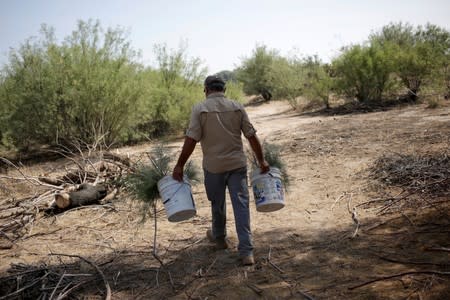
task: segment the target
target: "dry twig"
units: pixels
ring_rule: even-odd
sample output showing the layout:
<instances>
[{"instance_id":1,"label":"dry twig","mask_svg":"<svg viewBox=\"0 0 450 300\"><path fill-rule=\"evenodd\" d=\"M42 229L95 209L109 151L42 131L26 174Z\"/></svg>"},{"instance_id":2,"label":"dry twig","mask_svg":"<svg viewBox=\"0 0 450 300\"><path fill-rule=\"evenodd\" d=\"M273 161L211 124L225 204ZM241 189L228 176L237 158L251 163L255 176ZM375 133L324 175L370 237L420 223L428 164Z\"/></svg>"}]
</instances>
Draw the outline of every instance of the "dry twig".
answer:
<instances>
[{"instance_id":1,"label":"dry twig","mask_svg":"<svg viewBox=\"0 0 450 300\"><path fill-rule=\"evenodd\" d=\"M45 275L35 280L31 283L21 288L14 292L4 296L0 297L0 300L7 299L12 297L18 295L24 291L32 287L40 282L44 279L49 275L48 271Z\"/></svg>"},{"instance_id":2,"label":"dry twig","mask_svg":"<svg viewBox=\"0 0 450 300\"><path fill-rule=\"evenodd\" d=\"M78 258L84 261L96 269L96 270L103 280L103 281L105 285L106 293L105 300L110 300L111 298L111 291L110 286L104 274L98 266L91 261L81 256L77 255L66 254L56 253L52 253L48 255L57 256L73 257Z\"/></svg>"},{"instance_id":3,"label":"dry twig","mask_svg":"<svg viewBox=\"0 0 450 300\"><path fill-rule=\"evenodd\" d=\"M409 272L405 272L397 274L386 276L382 276L378 278L359 284L348 288L350 290L356 289L370 284L375 282L387 280L408 275L430 274L433 275L450 276L450 272L432 271L411 271Z\"/></svg>"},{"instance_id":4,"label":"dry twig","mask_svg":"<svg viewBox=\"0 0 450 300\"><path fill-rule=\"evenodd\" d=\"M432 198L447 197L450 193L450 152L445 151L442 153L429 153L421 155L407 155L396 153L383 155L375 162L370 171L370 178L374 179L383 185L401 188L403 190L397 196L370 200L359 205L363 205L380 202L387 203L380 209L379 213L385 213L394 208L404 200L419 196L422 201L426 198L434 197ZM422 204L418 201L414 201L419 205Z\"/></svg>"},{"instance_id":5,"label":"dry twig","mask_svg":"<svg viewBox=\"0 0 450 300\"><path fill-rule=\"evenodd\" d=\"M284 272L281 268L271 261L271 254L272 248L273 247L269 246L269 251L268 255L267 260L271 266L275 268L275 269L281 273L285 273Z\"/></svg>"},{"instance_id":6,"label":"dry twig","mask_svg":"<svg viewBox=\"0 0 450 300\"><path fill-rule=\"evenodd\" d=\"M450 248L440 247L428 247L424 249L427 251L437 251L450 252Z\"/></svg>"}]
</instances>

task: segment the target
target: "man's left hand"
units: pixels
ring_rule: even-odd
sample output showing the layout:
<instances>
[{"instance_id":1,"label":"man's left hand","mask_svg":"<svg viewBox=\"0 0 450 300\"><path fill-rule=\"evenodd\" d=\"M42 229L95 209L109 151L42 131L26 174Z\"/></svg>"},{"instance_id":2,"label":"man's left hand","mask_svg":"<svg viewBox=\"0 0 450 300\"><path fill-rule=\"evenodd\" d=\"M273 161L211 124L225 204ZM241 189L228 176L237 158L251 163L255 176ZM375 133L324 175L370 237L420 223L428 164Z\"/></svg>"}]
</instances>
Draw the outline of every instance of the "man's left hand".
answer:
<instances>
[{"instance_id":1,"label":"man's left hand","mask_svg":"<svg viewBox=\"0 0 450 300\"><path fill-rule=\"evenodd\" d=\"M260 166L261 174L262 174L266 173L270 171L270 166L265 159L263 162L260 162Z\"/></svg>"},{"instance_id":2,"label":"man's left hand","mask_svg":"<svg viewBox=\"0 0 450 300\"><path fill-rule=\"evenodd\" d=\"M174 168L172 175L173 178L178 181L181 182L183 181L183 167L176 165Z\"/></svg>"}]
</instances>

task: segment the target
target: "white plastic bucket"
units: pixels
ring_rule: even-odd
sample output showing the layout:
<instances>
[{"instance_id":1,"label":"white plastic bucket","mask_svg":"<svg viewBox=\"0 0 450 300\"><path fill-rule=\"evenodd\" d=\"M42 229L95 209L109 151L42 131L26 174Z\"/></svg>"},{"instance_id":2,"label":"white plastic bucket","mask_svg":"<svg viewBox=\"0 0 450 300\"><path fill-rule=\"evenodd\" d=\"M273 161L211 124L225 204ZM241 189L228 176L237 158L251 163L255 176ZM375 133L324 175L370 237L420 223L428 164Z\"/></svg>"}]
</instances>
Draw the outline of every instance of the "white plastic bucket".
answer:
<instances>
[{"instance_id":1,"label":"white plastic bucket","mask_svg":"<svg viewBox=\"0 0 450 300\"><path fill-rule=\"evenodd\" d=\"M192 195L191 190L191 186L185 177L184 182L176 181L173 177L168 175L162 178L158 183L158 187L159 193L163 201L167 217L170 222L177 222L181 221L186 220L196 215L196 210L194 201Z\"/></svg>"},{"instance_id":2,"label":"white plastic bucket","mask_svg":"<svg viewBox=\"0 0 450 300\"><path fill-rule=\"evenodd\" d=\"M277 168L271 167L269 172L264 174L260 174L260 170L258 169L254 171L252 177L251 182L253 190L255 201L257 211L262 212L270 212L275 211L281 209L285 206L284 199L284 194L283 185L281 179L281 171Z\"/></svg>"}]
</instances>

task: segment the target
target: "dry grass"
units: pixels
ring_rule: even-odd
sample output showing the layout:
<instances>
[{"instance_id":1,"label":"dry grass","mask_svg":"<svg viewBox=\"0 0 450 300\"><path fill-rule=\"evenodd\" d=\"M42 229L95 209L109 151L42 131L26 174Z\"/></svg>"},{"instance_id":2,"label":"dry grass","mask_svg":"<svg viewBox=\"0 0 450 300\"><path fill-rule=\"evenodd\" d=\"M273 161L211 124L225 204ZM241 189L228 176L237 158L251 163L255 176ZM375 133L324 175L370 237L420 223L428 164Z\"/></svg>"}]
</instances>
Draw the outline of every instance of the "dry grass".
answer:
<instances>
[{"instance_id":1,"label":"dry grass","mask_svg":"<svg viewBox=\"0 0 450 300\"><path fill-rule=\"evenodd\" d=\"M157 216L159 225L157 253L167 269L161 269L160 264L153 256L153 227L151 222L141 224L141 205L122 190L111 203L74 209L61 214L46 215L40 210L33 222L22 227L23 233L11 237L10 248L0 250L0 297L49 299L52 293L54 298L73 287L68 299L104 299L108 293L101 272L111 288L111 299L303 299L309 297L316 299L447 299L450 295L448 271L450 267L448 235L450 231L448 187L435 182L448 175L448 151L450 144L450 110L443 108L428 110L423 106L399 108L382 112L334 116L324 115L301 115L290 113L289 104L266 103L248 108L261 136L281 146L281 157L287 165L292 182L286 208L276 213L258 214L251 205L256 264L251 267L240 267L236 248L216 252L203 234L210 225L210 205L201 186L193 188L198 214L191 220L174 224L167 222L159 203ZM1 205L19 208L23 205L32 206L31 196L42 191L22 181L3 181ZM50 162L24 168L27 174L38 176L42 173L61 173L60 162ZM135 161L153 145L147 145L127 150ZM229 236L231 245L236 246L233 219L229 214ZM419 191L397 202L386 198L393 198L404 190L402 197L414 191ZM192 157L198 165L201 154L198 148ZM356 235L353 217L359 221L359 230ZM377 188L366 189L368 180ZM10 169L7 176L20 176ZM171 146L177 149L182 146L179 141ZM378 214L388 204L390 209ZM374 177L369 179L370 169Z\"/></svg>"}]
</instances>

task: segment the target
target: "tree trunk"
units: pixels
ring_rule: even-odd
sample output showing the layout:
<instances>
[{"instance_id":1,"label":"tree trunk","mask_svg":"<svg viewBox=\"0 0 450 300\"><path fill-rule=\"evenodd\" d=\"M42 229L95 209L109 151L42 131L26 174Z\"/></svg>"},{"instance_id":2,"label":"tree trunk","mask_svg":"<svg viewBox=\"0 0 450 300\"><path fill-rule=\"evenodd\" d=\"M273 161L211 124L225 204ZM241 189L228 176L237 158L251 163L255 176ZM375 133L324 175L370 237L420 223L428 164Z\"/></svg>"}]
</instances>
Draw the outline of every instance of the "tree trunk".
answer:
<instances>
[{"instance_id":1,"label":"tree trunk","mask_svg":"<svg viewBox=\"0 0 450 300\"><path fill-rule=\"evenodd\" d=\"M95 186L85 183L80 185L79 189L75 191L67 193L68 192L62 192L55 195L55 202L57 207L63 209L79 206L97 203L100 200L106 196L107 192L106 188L103 185Z\"/></svg>"}]
</instances>

